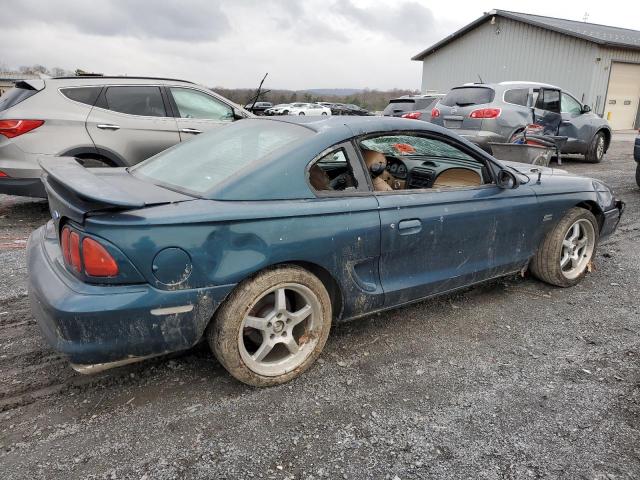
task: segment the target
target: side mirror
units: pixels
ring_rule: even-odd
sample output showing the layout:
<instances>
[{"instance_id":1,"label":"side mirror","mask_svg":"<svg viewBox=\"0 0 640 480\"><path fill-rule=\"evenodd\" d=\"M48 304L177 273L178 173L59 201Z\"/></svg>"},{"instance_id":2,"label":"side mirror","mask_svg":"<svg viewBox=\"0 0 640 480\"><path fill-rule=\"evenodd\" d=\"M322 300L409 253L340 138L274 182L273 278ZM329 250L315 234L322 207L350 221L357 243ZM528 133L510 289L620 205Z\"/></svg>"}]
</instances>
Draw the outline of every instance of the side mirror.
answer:
<instances>
[{"instance_id":1,"label":"side mirror","mask_svg":"<svg viewBox=\"0 0 640 480\"><path fill-rule=\"evenodd\" d=\"M584 105L582 108L582 113L587 113L591 112L591 107L588 105Z\"/></svg>"},{"instance_id":2,"label":"side mirror","mask_svg":"<svg viewBox=\"0 0 640 480\"><path fill-rule=\"evenodd\" d=\"M497 179L497 187L504 189L513 189L517 188L520 184L520 182L514 173L509 170L503 169L499 172Z\"/></svg>"}]
</instances>

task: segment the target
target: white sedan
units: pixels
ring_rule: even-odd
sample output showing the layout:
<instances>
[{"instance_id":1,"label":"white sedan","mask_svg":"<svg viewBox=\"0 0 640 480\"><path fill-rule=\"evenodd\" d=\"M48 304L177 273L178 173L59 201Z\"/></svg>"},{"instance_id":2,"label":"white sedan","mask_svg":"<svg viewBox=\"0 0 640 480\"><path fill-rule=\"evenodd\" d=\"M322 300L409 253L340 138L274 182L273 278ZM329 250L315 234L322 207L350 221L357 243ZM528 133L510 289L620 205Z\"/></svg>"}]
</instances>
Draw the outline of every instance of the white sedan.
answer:
<instances>
[{"instance_id":1,"label":"white sedan","mask_svg":"<svg viewBox=\"0 0 640 480\"><path fill-rule=\"evenodd\" d=\"M331 109L321 105L313 103L294 103L288 110L288 115L300 115L302 116L307 115L314 116L327 115L331 115Z\"/></svg>"}]
</instances>

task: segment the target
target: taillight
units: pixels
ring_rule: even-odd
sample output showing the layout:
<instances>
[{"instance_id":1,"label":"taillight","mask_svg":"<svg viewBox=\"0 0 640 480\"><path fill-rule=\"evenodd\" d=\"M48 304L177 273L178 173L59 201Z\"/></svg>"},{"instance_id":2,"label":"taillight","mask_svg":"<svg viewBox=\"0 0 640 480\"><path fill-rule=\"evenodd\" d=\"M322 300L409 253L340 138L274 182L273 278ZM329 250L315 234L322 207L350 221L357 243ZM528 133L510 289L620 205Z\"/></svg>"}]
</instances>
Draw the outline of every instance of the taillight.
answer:
<instances>
[{"instance_id":1,"label":"taillight","mask_svg":"<svg viewBox=\"0 0 640 480\"><path fill-rule=\"evenodd\" d=\"M71 232L69 238L70 262L71 266L78 272L82 272L82 268L80 254L80 242L79 235L75 232Z\"/></svg>"},{"instance_id":2,"label":"taillight","mask_svg":"<svg viewBox=\"0 0 640 480\"><path fill-rule=\"evenodd\" d=\"M64 259L67 264L70 264L71 260L70 259L70 229L67 227L63 227L61 234L61 247Z\"/></svg>"},{"instance_id":3,"label":"taillight","mask_svg":"<svg viewBox=\"0 0 640 480\"><path fill-rule=\"evenodd\" d=\"M82 251L85 271L87 275L99 277L112 277L117 275L119 271L117 263L113 258L101 244L91 238L85 237L82 243Z\"/></svg>"},{"instance_id":4,"label":"taillight","mask_svg":"<svg viewBox=\"0 0 640 480\"><path fill-rule=\"evenodd\" d=\"M0 177L9 177L9 175L8 175L4 172L0 170Z\"/></svg>"},{"instance_id":5,"label":"taillight","mask_svg":"<svg viewBox=\"0 0 640 480\"><path fill-rule=\"evenodd\" d=\"M433 108L431 112L432 119L433 118L435 118L440 117L441 113L439 109L437 108Z\"/></svg>"},{"instance_id":6,"label":"taillight","mask_svg":"<svg viewBox=\"0 0 640 480\"><path fill-rule=\"evenodd\" d=\"M419 112L408 112L410 113L406 113L401 116L402 118L415 119L420 119L421 117L421 113Z\"/></svg>"},{"instance_id":7,"label":"taillight","mask_svg":"<svg viewBox=\"0 0 640 480\"><path fill-rule=\"evenodd\" d=\"M8 138L13 138L21 135L35 129L44 124L44 120L0 120L0 134Z\"/></svg>"},{"instance_id":8,"label":"taillight","mask_svg":"<svg viewBox=\"0 0 640 480\"><path fill-rule=\"evenodd\" d=\"M470 117L476 119L491 119L499 117L501 113L501 108L487 108L485 109L478 109L471 112Z\"/></svg>"}]
</instances>

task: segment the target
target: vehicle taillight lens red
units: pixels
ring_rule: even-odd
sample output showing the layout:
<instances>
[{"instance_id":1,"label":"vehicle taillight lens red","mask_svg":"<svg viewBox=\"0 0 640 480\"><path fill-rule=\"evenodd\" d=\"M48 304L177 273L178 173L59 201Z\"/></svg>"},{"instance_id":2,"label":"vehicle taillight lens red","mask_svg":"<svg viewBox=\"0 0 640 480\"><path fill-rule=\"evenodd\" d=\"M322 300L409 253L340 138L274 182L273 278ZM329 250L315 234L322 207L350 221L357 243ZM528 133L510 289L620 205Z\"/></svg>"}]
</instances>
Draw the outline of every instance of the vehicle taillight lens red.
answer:
<instances>
[{"instance_id":1,"label":"vehicle taillight lens red","mask_svg":"<svg viewBox=\"0 0 640 480\"><path fill-rule=\"evenodd\" d=\"M431 114L432 118L436 118L440 116L441 114L440 110L437 108L433 108L431 112Z\"/></svg>"},{"instance_id":2,"label":"vehicle taillight lens red","mask_svg":"<svg viewBox=\"0 0 640 480\"><path fill-rule=\"evenodd\" d=\"M44 120L26 120L0 120L0 134L8 138L13 138L21 135L35 129L44 124Z\"/></svg>"},{"instance_id":3,"label":"vehicle taillight lens red","mask_svg":"<svg viewBox=\"0 0 640 480\"><path fill-rule=\"evenodd\" d=\"M99 277L112 277L117 275L119 271L117 263L114 259L100 243L90 238L87 237L82 240L82 249L85 272L87 275Z\"/></svg>"},{"instance_id":4,"label":"vehicle taillight lens red","mask_svg":"<svg viewBox=\"0 0 640 480\"><path fill-rule=\"evenodd\" d=\"M82 272L82 268L80 254L80 242L79 235L75 232L70 232L69 239L70 261L71 266L78 272Z\"/></svg>"},{"instance_id":5,"label":"vehicle taillight lens red","mask_svg":"<svg viewBox=\"0 0 640 480\"><path fill-rule=\"evenodd\" d=\"M67 227L63 227L61 234L61 248L64 260L68 265L71 262L70 257L70 229Z\"/></svg>"},{"instance_id":6,"label":"vehicle taillight lens red","mask_svg":"<svg viewBox=\"0 0 640 480\"><path fill-rule=\"evenodd\" d=\"M485 109L480 109L472 111L469 118L480 119L491 119L499 117L501 113L501 108L487 108Z\"/></svg>"},{"instance_id":7,"label":"vehicle taillight lens red","mask_svg":"<svg viewBox=\"0 0 640 480\"><path fill-rule=\"evenodd\" d=\"M421 113L419 112L408 112L410 113L406 113L401 116L402 118L415 119L420 119L421 117Z\"/></svg>"},{"instance_id":8,"label":"vehicle taillight lens red","mask_svg":"<svg viewBox=\"0 0 640 480\"><path fill-rule=\"evenodd\" d=\"M9 177L6 173L0 170L0 177Z\"/></svg>"}]
</instances>

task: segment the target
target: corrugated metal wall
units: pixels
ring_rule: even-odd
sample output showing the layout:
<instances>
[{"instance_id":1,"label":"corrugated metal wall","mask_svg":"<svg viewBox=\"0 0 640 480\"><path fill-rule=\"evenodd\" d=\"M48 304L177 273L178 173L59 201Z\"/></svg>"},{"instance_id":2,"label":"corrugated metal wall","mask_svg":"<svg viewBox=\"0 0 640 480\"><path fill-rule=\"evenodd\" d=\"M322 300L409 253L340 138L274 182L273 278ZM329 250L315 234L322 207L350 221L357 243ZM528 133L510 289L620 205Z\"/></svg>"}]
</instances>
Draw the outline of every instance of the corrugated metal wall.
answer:
<instances>
[{"instance_id":1,"label":"corrugated metal wall","mask_svg":"<svg viewBox=\"0 0 640 480\"><path fill-rule=\"evenodd\" d=\"M608 75L605 75L604 86L592 87L593 82L600 81L602 76L598 70L605 61L596 62L597 57L602 56L596 44L505 18L495 17L495 25L487 22L427 57L423 63L422 90L435 90L446 92L452 87L468 82L478 82L478 73L486 83L514 80L523 80L550 83L565 89L584 102L593 106L598 95L604 96Z\"/></svg>"}]
</instances>

